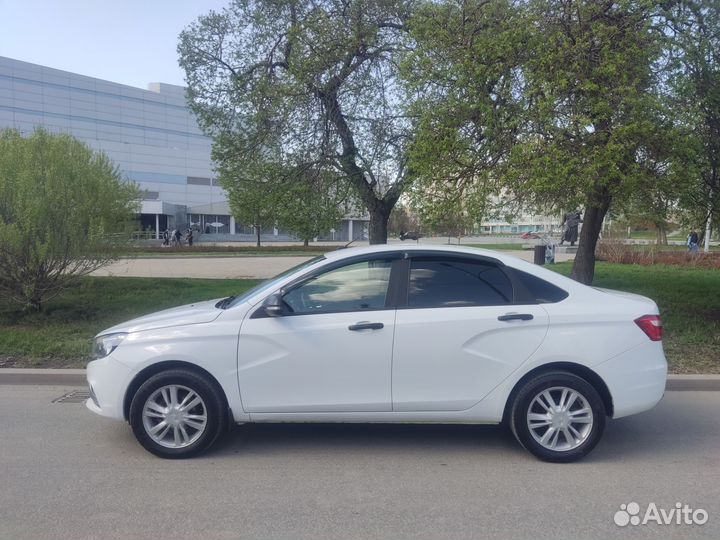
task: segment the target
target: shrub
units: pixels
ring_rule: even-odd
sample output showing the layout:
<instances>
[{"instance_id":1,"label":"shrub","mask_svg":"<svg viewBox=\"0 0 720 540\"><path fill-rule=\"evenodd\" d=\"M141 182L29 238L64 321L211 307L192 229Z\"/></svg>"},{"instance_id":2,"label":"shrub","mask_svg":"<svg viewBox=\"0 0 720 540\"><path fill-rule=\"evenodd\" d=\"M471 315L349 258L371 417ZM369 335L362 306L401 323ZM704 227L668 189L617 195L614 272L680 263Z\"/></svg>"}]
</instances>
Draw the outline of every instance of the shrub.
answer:
<instances>
[{"instance_id":1,"label":"shrub","mask_svg":"<svg viewBox=\"0 0 720 540\"><path fill-rule=\"evenodd\" d=\"M39 129L27 138L14 130L0 131L0 264L0 296L25 308L40 310L44 301L59 293L77 277L91 272L114 258L114 247L118 241L128 237L124 233L133 217L139 193L135 185L123 182L117 169L105 155L95 151L67 134L54 135Z\"/></svg>"},{"instance_id":2,"label":"shrub","mask_svg":"<svg viewBox=\"0 0 720 540\"><path fill-rule=\"evenodd\" d=\"M691 253L687 251L662 251L653 246L628 245L619 240L609 239L600 242L596 251L596 256L598 260L614 263L625 264L650 265L659 264L711 269L720 269L720 253L716 252L704 253Z\"/></svg>"}]
</instances>

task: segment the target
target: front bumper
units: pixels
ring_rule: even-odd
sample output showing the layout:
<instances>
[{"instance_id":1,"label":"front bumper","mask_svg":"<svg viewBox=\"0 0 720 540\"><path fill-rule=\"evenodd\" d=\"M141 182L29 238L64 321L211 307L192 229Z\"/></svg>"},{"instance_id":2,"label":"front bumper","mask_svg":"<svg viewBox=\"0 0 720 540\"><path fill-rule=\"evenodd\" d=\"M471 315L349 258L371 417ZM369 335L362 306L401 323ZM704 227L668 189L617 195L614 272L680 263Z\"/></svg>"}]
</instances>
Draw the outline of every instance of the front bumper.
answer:
<instances>
[{"instance_id":1,"label":"front bumper","mask_svg":"<svg viewBox=\"0 0 720 540\"><path fill-rule=\"evenodd\" d=\"M92 397L86 401L87 408L99 415L120 420L124 420L123 405L125 393L135 373L131 368L113 359L111 355L104 358L92 361L87 365L87 378Z\"/></svg>"},{"instance_id":2,"label":"front bumper","mask_svg":"<svg viewBox=\"0 0 720 540\"><path fill-rule=\"evenodd\" d=\"M663 396L667 379L667 362L662 347L662 343L649 341L624 353L593 367L594 371L605 381L612 397L614 414L612 418L618 418L645 411L655 406Z\"/></svg>"}]
</instances>

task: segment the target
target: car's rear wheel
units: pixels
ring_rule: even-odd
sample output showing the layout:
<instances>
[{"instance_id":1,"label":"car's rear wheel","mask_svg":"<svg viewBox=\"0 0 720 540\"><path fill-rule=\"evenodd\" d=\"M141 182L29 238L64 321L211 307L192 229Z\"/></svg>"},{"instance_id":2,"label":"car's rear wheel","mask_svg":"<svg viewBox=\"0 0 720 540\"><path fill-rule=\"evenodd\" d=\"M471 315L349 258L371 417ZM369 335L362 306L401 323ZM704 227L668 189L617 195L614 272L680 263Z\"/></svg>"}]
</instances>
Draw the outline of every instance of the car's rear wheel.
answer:
<instances>
[{"instance_id":1,"label":"car's rear wheel","mask_svg":"<svg viewBox=\"0 0 720 540\"><path fill-rule=\"evenodd\" d=\"M132 399L129 418L134 434L142 446L154 454L164 458L187 458L197 455L206 450L216 440L225 424L222 397L211 382L201 375L192 371L181 369L172 369L154 375L142 384Z\"/></svg>"},{"instance_id":2,"label":"car's rear wheel","mask_svg":"<svg viewBox=\"0 0 720 540\"><path fill-rule=\"evenodd\" d=\"M511 428L518 441L533 454L542 460L554 462L569 462L577 460L588 454L600 440L605 424L605 411L601 397L594 387L582 378L568 372L552 372L539 375L526 382L520 389L515 398L511 412L510 421Z\"/></svg>"}]
</instances>

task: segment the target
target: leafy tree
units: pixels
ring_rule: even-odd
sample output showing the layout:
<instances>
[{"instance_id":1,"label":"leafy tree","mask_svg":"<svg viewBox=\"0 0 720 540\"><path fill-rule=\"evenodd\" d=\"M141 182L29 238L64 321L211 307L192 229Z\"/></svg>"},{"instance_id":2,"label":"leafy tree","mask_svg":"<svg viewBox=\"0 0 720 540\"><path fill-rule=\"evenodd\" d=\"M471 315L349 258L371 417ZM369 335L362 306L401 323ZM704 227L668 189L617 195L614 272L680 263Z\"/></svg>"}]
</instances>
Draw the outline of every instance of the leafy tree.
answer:
<instances>
[{"instance_id":1,"label":"leafy tree","mask_svg":"<svg viewBox=\"0 0 720 540\"><path fill-rule=\"evenodd\" d=\"M571 276L584 283L591 283L594 275L595 249L603 221L612 203L626 200L646 177L646 141L661 129L662 114L658 105L657 78L653 69L661 56L664 37L656 27L659 7L658 3L642 0L603 1L587 0L532 0L527 5L528 26L534 29L530 47L531 54L523 69L527 112L521 143L514 148L505 182L516 193L525 193L531 203L570 207L581 205L585 207L584 220Z\"/></svg>"},{"instance_id":2,"label":"leafy tree","mask_svg":"<svg viewBox=\"0 0 720 540\"><path fill-rule=\"evenodd\" d=\"M679 124L690 131L692 157L686 160L688 167L686 174L693 182L680 196L680 203L690 217L690 226L696 226L710 219L716 224L720 222L720 4L714 0L684 0L667 3L667 10L663 13L668 44L667 54L672 72L668 82L672 91L670 96L673 100L679 117Z\"/></svg>"},{"instance_id":3,"label":"leafy tree","mask_svg":"<svg viewBox=\"0 0 720 540\"><path fill-rule=\"evenodd\" d=\"M256 246L261 247L261 230L276 226L280 212L279 205L282 195L282 187L272 180L277 176L277 168L270 163L256 161L245 167L239 167L239 163L235 161L223 161L218 168L218 182L227 190L230 209L236 221L240 223L250 225L254 228L256 235Z\"/></svg>"},{"instance_id":4,"label":"leafy tree","mask_svg":"<svg viewBox=\"0 0 720 540\"><path fill-rule=\"evenodd\" d=\"M0 296L29 309L40 310L46 300L58 294L78 277L100 268L114 258L116 245L129 237L125 234L137 209L138 190L135 185L123 181L117 169L104 154L97 153L69 135L54 135L39 129L26 139L13 129L0 132L0 269Z\"/></svg>"},{"instance_id":5,"label":"leafy tree","mask_svg":"<svg viewBox=\"0 0 720 540\"><path fill-rule=\"evenodd\" d=\"M216 163L238 162L238 167L272 159L291 169L305 163L321 169L332 167L352 186L370 215L370 243L386 243L388 215L412 177L408 167L407 141L412 137L412 124L403 113L403 91L398 74L399 56L410 46L405 24L411 13L412 0L234 0L230 7L201 17L181 34L179 46L180 62L186 73L190 104L205 132L214 138L213 155Z\"/></svg>"},{"instance_id":6,"label":"leafy tree","mask_svg":"<svg viewBox=\"0 0 720 540\"><path fill-rule=\"evenodd\" d=\"M285 189L279 207L278 224L303 240L305 246L309 245L309 240L327 232L338 224L344 215L344 209L347 202L347 194L340 190L338 182L334 175L324 171L320 171L310 168L304 168L304 171L293 170L288 173L289 180L284 185Z\"/></svg>"},{"instance_id":7,"label":"leafy tree","mask_svg":"<svg viewBox=\"0 0 720 540\"><path fill-rule=\"evenodd\" d=\"M223 159L217 169L219 173L218 182L227 190L231 211L238 222L252 225L256 233L256 246L261 246L261 231L270 227L279 226L298 236L308 245L310 239L320 235L335 226L343 217L345 204L350 201L346 190L340 189L336 176L328 171L321 171L306 165L291 167L273 161L256 159L244 164L232 159Z\"/></svg>"},{"instance_id":8,"label":"leafy tree","mask_svg":"<svg viewBox=\"0 0 720 540\"><path fill-rule=\"evenodd\" d=\"M637 164L637 185L626 199L617 201L615 210L620 211L634 223L649 225L657 231L657 244L667 245L667 234L670 223L675 221L682 212L680 202L696 189L697 181L694 141L685 127L675 125L674 111L666 107L663 116L667 120L657 123L660 128L647 133Z\"/></svg>"},{"instance_id":9,"label":"leafy tree","mask_svg":"<svg viewBox=\"0 0 720 540\"><path fill-rule=\"evenodd\" d=\"M419 219L416 213L407 205L399 202L392 210L388 224L388 231L390 235L398 236L404 232L419 232Z\"/></svg>"},{"instance_id":10,"label":"leafy tree","mask_svg":"<svg viewBox=\"0 0 720 540\"><path fill-rule=\"evenodd\" d=\"M500 172L517 137L523 112L521 67L527 55L529 29L520 11L511 0L448 0L441 3L428 3L420 8L410 22L411 33L416 43L416 49L404 60L403 73L416 98L411 108L418 120L418 132L411 146L413 168L416 176L409 194L425 225L432 230L465 230L486 216L489 198L500 191Z\"/></svg>"}]
</instances>

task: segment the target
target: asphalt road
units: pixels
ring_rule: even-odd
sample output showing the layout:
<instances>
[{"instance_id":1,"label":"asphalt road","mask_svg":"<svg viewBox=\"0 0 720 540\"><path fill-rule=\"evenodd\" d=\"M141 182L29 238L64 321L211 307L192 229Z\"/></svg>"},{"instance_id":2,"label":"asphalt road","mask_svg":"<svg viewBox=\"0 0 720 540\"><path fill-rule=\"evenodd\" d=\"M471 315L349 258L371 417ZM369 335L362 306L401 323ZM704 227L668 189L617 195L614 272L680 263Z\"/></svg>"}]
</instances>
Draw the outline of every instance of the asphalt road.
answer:
<instances>
[{"instance_id":1,"label":"asphalt road","mask_svg":"<svg viewBox=\"0 0 720 540\"><path fill-rule=\"evenodd\" d=\"M588 458L571 466L541 463L523 451L502 428L493 426L268 425L237 428L208 456L188 461L164 461L149 455L135 442L127 425L95 416L78 403L50 403L71 388L46 386L0 386L0 539L169 538L359 538L720 538L720 392L670 392L651 413L610 422L602 442ZM613 517L623 503L638 502L643 511L650 502L669 511L678 501L709 513L706 525L614 525Z\"/></svg>"}]
</instances>

